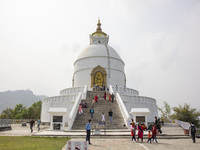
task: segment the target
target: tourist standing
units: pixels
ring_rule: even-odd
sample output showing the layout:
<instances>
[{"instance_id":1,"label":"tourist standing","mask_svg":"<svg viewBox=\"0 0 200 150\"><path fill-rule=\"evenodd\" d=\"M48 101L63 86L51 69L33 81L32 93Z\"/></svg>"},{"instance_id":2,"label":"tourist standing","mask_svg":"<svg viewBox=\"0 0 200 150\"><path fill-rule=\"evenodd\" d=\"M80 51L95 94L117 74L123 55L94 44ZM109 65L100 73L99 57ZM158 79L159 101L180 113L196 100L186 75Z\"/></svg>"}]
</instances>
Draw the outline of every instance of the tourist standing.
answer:
<instances>
[{"instance_id":1,"label":"tourist standing","mask_svg":"<svg viewBox=\"0 0 200 150\"><path fill-rule=\"evenodd\" d=\"M143 128L141 124L141 122L139 122L138 127L138 136L137 140L139 143L139 138L141 138L141 142L143 142Z\"/></svg>"},{"instance_id":2,"label":"tourist standing","mask_svg":"<svg viewBox=\"0 0 200 150\"><path fill-rule=\"evenodd\" d=\"M152 138L154 142L154 138L157 144L157 137L156 139L157 129L156 124L154 124L154 126L152 128Z\"/></svg>"},{"instance_id":3,"label":"tourist standing","mask_svg":"<svg viewBox=\"0 0 200 150\"><path fill-rule=\"evenodd\" d=\"M82 114L83 113L82 106L83 105L79 104L79 114Z\"/></svg>"},{"instance_id":4,"label":"tourist standing","mask_svg":"<svg viewBox=\"0 0 200 150\"><path fill-rule=\"evenodd\" d=\"M41 122L40 118L38 118L37 124L38 132L40 130L40 126Z\"/></svg>"},{"instance_id":5,"label":"tourist standing","mask_svg":"<svg viewBox=\"0 0 200 150\"><path fill-rule=\"evenodd\" d=\"M147 143L150 141L151 144L151 139L152 137L150 129L148 132L148 138Z\"/></svg>"},{"instance_id":6,"label":"tourist standing","mask_svg":"<svg viewBox=\"0 0 200 150\"><path fill-rule=\"evenodd\" d=\"M131 130L132 142L134 138L134 142L135 140L136 142L135 133L136 128L135 123L132 123L131 128Z\"/></svg>"},{"instance_id":7,"label":"tourist standing","mask_svg":"<svg viewBox=\"0 0 200 150\"><path fill-rule=\"evenodd\" d=\"M90 125L91 120L88 120L88 123L86 125L86 133L87 133L86 137L86 141L89 141L89 145L90 143L91 145L90 140L91 126L91 123Z\"/></svg>"},{"instance_id":8,"label":"tourist standing","mask_svg":"<svg viewBox=\"0 0 200 150\"><path fill-rule=\"evenodd\" d=\"M164 125L164 117L161 117L161 121L163 127Z\"/></svg>"},{"instance_id":9,"label":"tourist standing","mask_svg":"<svg viewBox=\"0 0 200 150\"><path fill-rule=\"evenodd\" d=\"M106 100L106 92L104 92L104 100Z\"/></svg>"},{"instance_id":10,"label":"tourist standing","mask_svg":"<svg viewBox=\"0 0 200 150\"><path fill-rule=\"evenodd\" d=\"M102 113L101 118L103 124L105 125L105 115L106 114Z\"/></svg>"},{"instance_id":11,"label":"tourist standing","mask_svg":"<svg viewBox=\"0 0 200 150\"><path fill-rule=\"evenodd\" d=\"M114 99L114 94L112 93L111 97L112 101L112 104Z\"/></svg>"},{"instance_id":12,"label":"tourist standing","mask_svg":"<svg viewBox=\"0 0 200 150\"><path fill-rule=\"evenodd\" d=\"M34 123L35 123L33 119L30 121L30 125L31 133L33 132L33 127Z\"/></svg>"},{"instance_id":13,"label":"tourist standing","mask_svg":"<svg viewBox=\"0 0 200 150\"><path fill-rule=\"evenodd\" d=\"M92 119L93 117L94 111L93 107L92 107L89 112L91 116Z\"/></svg>"},{"instance_id":14,"label":"tourist standing","mask_svg":"<svg viewBox=\"0 0 200 150\"><path fill-rule=\"evenodd\" d=\"M92 107L94 107L95 101L93 97L92 102Z\"/></svg>"},{"instance_id":15,"label":"tourist standing","mask_svg":"<svg viewBox=\"0 0 200 150\"><path fill-rule=\"evenodd\" d=\"M193 122L192 122L190 126L190 131L193 142L193 143L197 142L195 140L196 132L196 128Z\"/></svg>"},{"instance_id":16,"label":"tourist standing","mask_svg":"<svg viewBox=\"0 0 200 150\"><path fill-rule=\"evenodd\" d=\"M111 102L111 94L109 94L109 102Z\"/></svg>"},{"instance_id":17,"label":"tourist standing","mask_svg":"<svg viewBox=\"0 0 200 150\"><path fill-rule=\"evenodd\" d=\"M98 99L98 97L97 93L94 97L95 101L96 103Z\"/></svg>"},{"instance_id":18,"label":"tourist standing","mask_svg":"<svg viewBox=\"0 0 200 150\"><path fill-rule=\"evenodd\" d=\"M110 110L108 113L109 115L109 123L112 124L113 124L113 115L112 117L113 113L111 109Z\"/></svg>"}]
</instances>

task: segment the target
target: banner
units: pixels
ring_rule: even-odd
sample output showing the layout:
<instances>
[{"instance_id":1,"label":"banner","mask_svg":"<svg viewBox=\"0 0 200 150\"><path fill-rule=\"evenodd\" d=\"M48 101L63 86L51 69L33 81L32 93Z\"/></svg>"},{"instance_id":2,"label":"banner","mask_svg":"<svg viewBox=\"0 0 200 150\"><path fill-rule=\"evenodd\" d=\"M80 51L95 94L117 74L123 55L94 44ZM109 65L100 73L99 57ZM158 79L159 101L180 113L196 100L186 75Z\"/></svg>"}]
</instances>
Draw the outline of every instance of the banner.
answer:
<instances>
[{"instance_id":1,"label":"banner","mask_svg":"<svg viewBox=\"0 0 200 150\"><path fill-rule=\"evenodd\" d=\"M65 150L89 150L89 146L87 145L89 145L88 141L67 141L67 149Z\"/></svg>"}]
</instances>

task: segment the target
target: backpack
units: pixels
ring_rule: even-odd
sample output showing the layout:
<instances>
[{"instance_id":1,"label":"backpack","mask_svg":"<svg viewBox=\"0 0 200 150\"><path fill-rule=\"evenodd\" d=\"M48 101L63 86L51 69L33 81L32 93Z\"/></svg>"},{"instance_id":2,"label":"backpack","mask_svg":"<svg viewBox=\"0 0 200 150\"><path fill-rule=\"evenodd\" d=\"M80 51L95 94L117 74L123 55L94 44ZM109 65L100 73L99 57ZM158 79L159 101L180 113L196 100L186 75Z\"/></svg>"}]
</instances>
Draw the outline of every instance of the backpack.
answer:
<instances>
[{"instance_id":1,"label":"backpack","mask_svg":"<svg viewBox=\"0 0 200 150\"><path fill-rule=\"evenodd\" d=\"M196 129L195 126L191 126L191 133L194 134L196 133Z\"/></svg>"}]
</instances>

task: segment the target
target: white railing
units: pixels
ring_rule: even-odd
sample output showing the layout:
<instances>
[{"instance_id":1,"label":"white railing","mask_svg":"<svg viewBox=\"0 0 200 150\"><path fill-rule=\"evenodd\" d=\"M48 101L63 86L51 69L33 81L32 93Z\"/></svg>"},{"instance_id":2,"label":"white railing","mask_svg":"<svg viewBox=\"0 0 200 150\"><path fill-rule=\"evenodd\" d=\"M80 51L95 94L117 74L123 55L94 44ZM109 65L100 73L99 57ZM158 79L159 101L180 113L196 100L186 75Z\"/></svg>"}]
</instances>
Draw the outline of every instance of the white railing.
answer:
<instances>
[{"instance_id":1,"label":"white railing","mask_svg":"<svg viewBox=\"0 0 200 150\"><path fill-rule=\"evenodd\" d=\"M156 104L156 100L152 98L143 96L134 96L122 94L120 94L120 95L124 102L130 102L139 103L143 103L148 104L146 103L151 104Z\"/></svg>"},{"instance_id":2,"label":"white railing","mask_svg":"<svg viewBox=\"0 0 200 150\"><path fill-rule=\"evenodd\" d=\"M186 130L190 130L189 129L190 124L187 122L182 121L178 120L175 120L176 123L184 129Z\"/></svg>"},{"instance_id":3,"label":"white railing","mask_svg":"<svg viewBox=\"0 0 200 150\"><path fill-rule=\"evenodd\" d=\"M65 102L69 102L67 101L74 102L75 101L79 93L76 93L67 95L55 96L46 98L41 102L45 103L50 103Z\"/></svg>"},{"instance_id":4,"label":"white railing","mask_svg":"<svg viewBox=\"0 0 200 150\"><path fill-rule=\"evenodd\" d=\"M138 91L133 89L120 86L112 86L113 90L113 92L118 93L122 93L128 95L134 95L138 96L139 94L139 92Z\"/></svg>"},{"instance_id":5,"label":"white railing","mask_svg":"<svg viewBox=\"0 0 200 150\"><path fill-rule=\"evenodd\" d=\"M130 115L129 115L127 110L125 106L123 101L122 100L120 95L118 94L120 93L116 93L115 96L116 96L116 100L120 109L120 111L123 117L125 125L128 127L128 123L127 125L129 118L130 120ZM112 87L110 84L109 89L110 94L112 94L113 93L114 95L114 92Z\"/></svg>"},{"instance_id":6,"label":"white railing","mask_svg":"<svg viewBox=\"0 0 200 150\"><path fill-rule=\"evenodd\" d=\"M72 127L77 113L79 107L79 103L80 105L82 98L81 100L82 93L80 92L75 102L75 104L74 104L70 114L69 113L68 126L68 130L71 130Z\"/></svg>"},{"instance_id":7,"label":"white railing","mask_svg":"<svg viewBox=\"0 0 200 150\"><path fill-rule=\"evenodd\" d=\"M88 87L89 86L85 85L83 90L82 99L84 99L85 100L87 96L87 93Z\"/></svg>"},{"instance_id":8,"label":"white railing","mask_svg":"<svg viewBox=\"0 0 200 150\"><path fill-rule=\"evenodd\" d=\"M79 108L79 104L80 104L82 99L86 99L87 95L87 87L88 89L87 85L85 85L83 91L83 93L80 92L78 96L75 101L75 104L74 104L72 109L69 115L68 124L68 130L71 130L72 127L77 114L78 108Z\"/></svg>"},{"instance_id":9,"label":"white railing","mask_svg":"<svg viewBox=\"0 0 200 150\"><path fill-rule=\"evenodd\" d=\"M79 92L83 92L84 88L85 87L73 87L71 88L67 88L60 91L60 95L68 95L77 93L78 95Z\"/></svg>"}]
</instances>

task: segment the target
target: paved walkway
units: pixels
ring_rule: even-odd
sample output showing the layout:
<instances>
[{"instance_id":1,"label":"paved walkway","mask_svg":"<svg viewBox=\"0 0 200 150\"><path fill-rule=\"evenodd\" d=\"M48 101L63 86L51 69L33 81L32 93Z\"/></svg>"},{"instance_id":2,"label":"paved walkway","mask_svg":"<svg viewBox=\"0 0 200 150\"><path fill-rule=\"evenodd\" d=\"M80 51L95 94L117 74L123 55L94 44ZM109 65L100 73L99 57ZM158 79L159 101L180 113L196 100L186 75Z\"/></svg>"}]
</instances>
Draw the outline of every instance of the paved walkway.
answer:
<instances>
[{"instance_id":1,"label":"paved walkway","mask_svg":"<svg viewBox=\"0 0 200 150\"><path fill-rule=\"evenodd\" d=\"M128 149L135 150L166 150L171 150L175 149L176 150L185 150L189 149L198 150L200 149L200 139L198 138L196 139L196 143L193 144L191 139L190 138L184 139L162 139L158 135L158 142L159 144L154 143L150 144L151 143L146 143L147 139L144 139L144 143L132 142L127 135L125 139L123 136L122 136L117 139L112 139L108 137L104 139L105 138L94 138L92 135L91 140L92 145L88 146L90 150L130 150ZM70 132L56 131L50 131L46 130L50 127L45 126L41 126L41 130L37 131L36 127L37 126L33 127L33 133L30 133L30 126L28 125L24 127L23 127L19 124L15 124L13 125L12 126L12 130L4 131L0 132L0 136L25 136L40 135L40 136L44 135L48 133L48 135L59 135L64 136L73 135L71 134L78 135L76 136L80 138L74 138L72 136L72 140L76 141L81 140L85 141L85 133L84 131L78 132L74 132L68 131ZM167 124L163 127L162 128L163 134L167 135L178 136L184 136L183 133L184 133L182 128L181 128L176 124L175 124L169 123L171 124ZM125 134L130 135L130 131L122 132L113 132L113 130L110 130L110 134ZM65 150L65 147L62 149ZM81 139L80 137L82 134Z\"/></svg>"}]
</instances>

